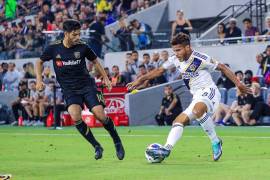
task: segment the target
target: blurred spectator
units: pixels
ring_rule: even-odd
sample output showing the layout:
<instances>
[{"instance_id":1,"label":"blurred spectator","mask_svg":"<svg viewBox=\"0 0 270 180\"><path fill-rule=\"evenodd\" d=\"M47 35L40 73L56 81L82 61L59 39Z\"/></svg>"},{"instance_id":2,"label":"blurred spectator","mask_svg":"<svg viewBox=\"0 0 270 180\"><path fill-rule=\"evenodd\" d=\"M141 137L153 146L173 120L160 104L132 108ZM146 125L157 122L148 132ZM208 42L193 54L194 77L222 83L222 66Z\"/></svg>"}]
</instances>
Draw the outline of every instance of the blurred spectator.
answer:
<instances>
[{"instance_id":1,"label":"blurred spectator","mask_svg":"<svg viewBox=\"0 0 270 180\"><path fill-rule=\"evenodd\" d=\"M151 65L155 67L153 68L157 68L161 67L164 62L161 58L160 60L160 57L159 52L156 51L152 54L152 58Z\"/></svg>"},{"instance_id":2,"label":"blurred spectator","mask_svg":"<svg viewBox=\"0 0 270 180\"><path fill-rule=\"evenodd\" d=\"M7 63L3 63L2 62L1 66L0 70L1 68L0 75L0 92L3 88L4 89L3 83L3 79L8 70L8 64Z\"/></svg>"},{"instance_id":3,"label":"blurred spectator","mask_svg":"<svg viewBox=\"0 0 270 180\"><path fill-rule=\"evenodd\" d=\"M252 83L253 73L251 70L246 70L244 74L244 84L248 86L251 86Z\"/></svg>"},{"instance_id":4,"label":"blurred spectator","mask_svg":"<svg viewBox=\"0 0 270 180\"><path fill-rule=\"evenodd\" d=\"M9 63L8 66L8 70L3 78L3 82L4 90L7 91L13 91L17 90L19 82L21 77L19 72L15 69L16 67L15 63Z\"/></svg>"},{"instance_id":5,"label":"blurred spectator","mask_svg":"<svg viewBox=\"0 0 270 180\"><path fill-rule=\"evenodd\" d=\"M19 88L18 86L19 91L18 98L13 102L12 103L12 109L15 119L15 121L10 125L18 125L19 113L20 110L22 112L22 116L24 121L24 123L29 123L29 122L25 120L28 120L28 116L24 106L25 100L23 99L31 97L30 96L30 91L27 87L27 83L23 81L19 83Z\"/></svg>"},{"instance_id":6,"label":"blurred spectator","mask_svg":"<svg viewBox=\"0 0 270 180\"><path fill-rule=\"evenodd\" d=\"M139 62L138 57L139 59L138 52L136 51L132 51L131 56L130 56L127 54L126 66L126 70L128 78L129 79L132 81L133 80L134 80L139 71Z\"/></svg>"},{"instance_id":7,"label":"blurred spectator","mask_svg":"<svg viewBox=\"0 0 270 180\"><path fill-rule=\"evenodd\" d=\"M27 63L23 65L24 73L24 78L27 79L31 79L35 78L35 74L34 65L32 62L28 62L30 63Z\"/></svg>"},{"instance_id":8,"label":"blurred spectator","mask_svg":"<svg viewBox=\"0 0 270 180\"><path fill-rule=\"evenodd\" d=\"M192 30L193 29L191 24L189 20L184 17L184 12L182 10L178 10L176 13L176 19L174 23L173 21L172 28L171 39L177 34L181 32L186 34L190 36L190 33Z\"/></svg>"},{"instance_id":9,"label":"blurred spectator","mask_svg":"<svg viewBox=\"0 0 270 180\"><path fill-rule=\"evenodd\" d=\"M245 119L246 117L247 124L250 125L254 125L256 124L256 120L251 116L253 111L255 110L257 105L263 103L264 103L263 96L262 98L261 92L261 88L259 83L252 83L251 90L252 88L252 93L253 97L251 101L250 110L249 112L245 112L247 113Z\"/></svg>"},{"instance_id":10,"label":"blurred spectator","mask_svg":"<svg viewBox=\"0 0 270 180\"><path fill-rule=\"evenodd\" d=\"M256 102L253 112L251 114L250 119L250 123L251 125L255 125L260 119L263 116L270 116L270 95L269 93L267 99L266 103L262 101L258 102L257 104Z\"/></svg>"},{"instance_id":11,"label":"blurred spectator","mask_svg":"<svg viewBox=\"0 0 270 180\"><path fill-rule=\"evenodd\" d=\"M260 64L259 69L261 72L259 73L263 76L265 84L268 85L270 85L270 45L268 45L266 49L263 53L257 55L256 57L256 61Z\"/></svg>"},{"instance_id":12,"label":"blurred spectator","mask_svg":"<svg viewBox=\"0 0 270 180\"><path fill-rule=\"evenodd\" d=\"M130 22L130 23L133 29L133 31L136 35L137 33L138 43L139 49L147 49L151 48L152 44L153 35L152 33L152 29L148 24L140 22L136 19L135 19Z\"/></svg>"},{"instance_id":13,"label":"blurred spectator","mask_svg":"<svg viewBox=\"0 0 270 180\"><path fill-rule=\"evenodd\" d=\"M125 51L134 50L134 44L132 40L131 34L131 30L126 26L126 23L124 18L120 18L118 22L119 28L116 32L112 29L110 29L113 35L119 39L119 40L121 51Z\"/></svg>"},{"instance_id":14,"label":"blurred spectator","mask_svg":"<svg viewBox=\"0 0 270 180\"><path fill-rule=\"evenodd\" d=\"M234 83L222 73L221 72L221 77L219 78L217 82L217 86L220 88L226 88L227 90L233 87L235 87ZM224 64L229 67L230 67L229 64Z\"/></svg>"},{"instance_id":15,"label":"blurred spectator","mask_svg":"<svg viewBox=\"0 0 270 180\"><path fill-rule=\"evenodd\" d=\"M233 38L240 37L242 36L242 32L241 31L237 26L237 20L235 18L231 18L229 21L229 27L227 29L226 36L224 37L229 38ZM231 43L237 43L237 39L233 40L229 40L226 42Z\"/></svg>"},{"instance_id":16,"label":"blurred spectator","mask_svg":"<svg viewBox=\"0 0 270 180\"><path fill-rule=\"evenodd\" d=\"M144 55L143 53L143 60L142 64L146 67L147 70L149 68L147 67L151 65L150 59L151 61L149 53L145 53Z\"/></svg>"},{"instance_id":17,"label":"blurred spectator","mask_svg":"<svg viewBox=\"0 0 270 180\"><path fill-rule=\"evenodd\" d=\"M224 40L226 37L226 27L224 23L222 23L218 24L218 26L217 33L219 41L220 44L224 44Z\"/></svg>"},{"instance_id":18,"label":"blurred spectator","mask_svg":"<svg viewBox=\"0 0 270 180\"><path fill-rule=\"evenodd\" d=\"M164 50L161 52L161 59L163 62L163 63L167 61L169 57L169 55L168 51Z\"/></svg>"},{"instance_id":19,"label":"blurred spectator","mask_svg":"<svg viewBox=\"0 0 270 180\"><path fill-rule=\"evenodd\" d=\"M44 25L48 28L48 25L51 24L54 20L55 19L54 15L51 11L49 6L46 2L42 7L42 13L43 15L41 19L40 20L43 24Z\"/></svg>"},{"instance_id":20,"label":"blurred spectator","mask_svg":"<svg viewBox=\"0 0 270 180\"><path fill-rule=\"evenodd\" d=\"M221 103L220 103L218 108L216 112L214 114L212 118L213 118L214 122L218 125L229 125L229 123L228 122L232 115L232 113L230 107L228 105Z\"/></svg>"},{"instance_id":21,"label":"blurred spectator","mask_svg":"<svg viewBox=\"0 0 270 180\"><path fill-rule=\"evenodd\" d=\"M146 74L147 74L147 70L145 66L144 65L140 65L139 68L139 73L137 75L136 79L137 79ZM137 90L142 89L149 87L150 86L149 81L150 80L146 80L145 82L144 80L144 83L140 85L135 89L139 89Z\"/></svg>"},{"instance_id":22,"label":"blurred spectator","mask_svg":"<svg viewBox=\"0 0 270 180\"><path fill-rule=\"evenodd\" d=\"M253 26L252 24L252 20L248 18L245 18L243 21L245 31L244 34L245 37L252 36L258 36L259 34L258 28ZM244 38L245 42L255 41L253 40L255 39L249 38L245 38L245 40Z\"/></svg>"},{"instance_id":23,"label":"blurred spectator","mask_svg":"<svg viewBox=\"0 0 270 180\"><path fill-rule=\"evenodd\" d=\"M90 23L89 27L90 33L90 38L89 42L90 46L95 53L98 57L101 57L101 55L103 43L104 42L106 38L105 35L105 31L104 24L102 22L103 19L100 19L96 21L93 19L89 21Z\"/></svg>"},{"instance_id":24,"label":"blurred spectator","mask_svg":"<svg viewBox=\"0 0 270 180\"><path fill-rule=\"evenodd\" d=\"M180 71L175 67L177 66L174 66L168 71L167 76L167 81L170 82L180 79L181 79L181 75Z\"/></svg>"},{"instance_id":25,"label":"blurred spectator","mask_svg":"<svg viewBox=\"0 0 270 180\"><path fill-rule=\"evenodd\" d=\"M253 97L252 95L248 94L242 94L237 87L237 101L234 102L231 107L232 113L232 117L237 126L240 126L245 125L249 123L248 120L249 115L251 108Z\"/></svg>"},{"instance_id":26,"label":"blurred spectator","mask_svg":"<svg viewBox=\"0 0 270 180\"><path fill-rule=\"evenodd\" d=\"M240 70L239 70L235 72L235 74L237 78L240 82L243 82L244 78L244 73Z\"/></svg>"},{"instance_id":27,"label":"blurred spectator","mask_svg":"<svg viewBox=\"0 0 270 180\"><path fill-rule=\"evenodd\" d=\"M112 68L112 77L111 75L112 86L125 86L126 83L125 80L124 76L120 74L119 67L116 65L115 64Z\"/></svg>"},{"instance_id":28,"label":"blurred spectator","mask_svg":"<svg viewBox=\"0 0 270 180\"><path fill-rule=\"evenodd\" d=\"M262 31L262 35L270 35L270 16L269 16L265 18L265 30Z\"/></svg>"},{"instance_id":29,"label":"blurred spectator","mask_svg":"<svg viewBox=\"0 0 270 180\"><path fill-rule=\"evenodd\" d=\"M164 126L166 121L166 125L172 125L173 120L182 112L182 107L181 102L179 96L173 93L173 89L170 85L166 85L164 89L164 93L165 95L162 101L161 107L159 112L156 116L155 118L159 126Z\"/></svg>"}]
</instances>

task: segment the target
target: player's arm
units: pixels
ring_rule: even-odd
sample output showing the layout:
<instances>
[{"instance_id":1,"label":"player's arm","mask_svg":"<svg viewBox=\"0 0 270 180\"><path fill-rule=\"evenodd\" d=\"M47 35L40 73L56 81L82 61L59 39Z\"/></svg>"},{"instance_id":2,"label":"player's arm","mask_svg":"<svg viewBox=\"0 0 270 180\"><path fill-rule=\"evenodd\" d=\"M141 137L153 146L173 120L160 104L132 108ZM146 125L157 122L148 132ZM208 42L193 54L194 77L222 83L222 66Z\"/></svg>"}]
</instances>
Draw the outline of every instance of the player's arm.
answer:
<instances>
[{"instance_id":1,"label":"player's arm","mask_svg":"<svg viewBox=\"0 0 270 180\"><path fill-rule=\"evenodd\" d=\"M152 71L142 76L133 82L127 84L128 89L131 90L136 88L140 85L144 83L146 80L150 80L160 76L166 71L166 69L162 67L155 69Z\"/></svg>"},{"instance_id":2,"label":"player's arm","mask_svg":"<svg viewBox=\"0 0 270 180\"><path fill-rule=\"evenodd\" d=\"M252 93L250 88L247 87L239 81L235 75L230 69L230 68L225 65L221 63L218 63L216 69L217 70L218 70L225 74L225 76L229 78L242 93L246 94L246 93L250 94Z\"/></svg>"},{"instance_id":3,"label":"player's arm","mask_svg":"<svg viewBox=\"0 0 270 180\"><path fill-rule=\"evenodd\" d=\"M102 76L106 86L107 86L108 90L110 91L112 89L112 85L111 82L108 77L104 69L100 63L99 62L97 58L91 62L93 63L95 68L101 75Z\"/></svg>"}]
</instances>

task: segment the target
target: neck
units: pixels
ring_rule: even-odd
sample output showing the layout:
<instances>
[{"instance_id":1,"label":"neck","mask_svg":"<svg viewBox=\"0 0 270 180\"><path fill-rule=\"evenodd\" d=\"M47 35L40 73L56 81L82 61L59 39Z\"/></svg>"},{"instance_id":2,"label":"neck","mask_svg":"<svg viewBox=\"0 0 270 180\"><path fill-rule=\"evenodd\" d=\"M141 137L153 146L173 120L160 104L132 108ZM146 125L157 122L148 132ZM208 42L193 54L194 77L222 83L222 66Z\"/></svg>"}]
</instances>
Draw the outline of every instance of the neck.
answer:
<instances>
[{"instance_id":1,"label":"neck","mask_svg":"<svg viewBox=\"0 0 270 180\"><path fill-rule=\"evenodd\" d=\"M72 45L68 42L69 41L65 38L64 37L63 44L66 48L70 48Z\"/></svg>"},{"instance_id":2,"label":"neck","mask_svg":"<svg viewBox=\"0 0 270 180\"><path fill-rule=\"evenodd\" d=\"M184 56L182 60L179 61L187 61L191 55L192 54L192 50L188 52L185 57Z\"/></svg>"}]
</instances>

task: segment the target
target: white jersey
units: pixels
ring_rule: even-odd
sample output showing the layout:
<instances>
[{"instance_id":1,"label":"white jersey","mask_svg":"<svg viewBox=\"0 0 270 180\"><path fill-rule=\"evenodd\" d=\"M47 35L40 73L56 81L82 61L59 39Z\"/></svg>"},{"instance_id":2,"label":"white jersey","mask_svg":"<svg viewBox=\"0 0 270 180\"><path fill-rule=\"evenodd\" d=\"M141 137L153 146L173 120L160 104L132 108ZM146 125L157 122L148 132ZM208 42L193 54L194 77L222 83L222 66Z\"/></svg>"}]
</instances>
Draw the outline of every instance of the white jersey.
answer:
<instances>
[{"instance_id":1,"label":"white jersey","mask_svg":"<svg viewBox=\"0 0 270 180\"><path fill-rule=\"evenodd\" d=\"M193 50L192 54L191 55L187 61L180 62L178 58L174 55L169 58L168 61L165 62L162 67L166 69L169 69L174 66L178 68L187 87L191 92L193 94L197 91L204 88L211 87L216 87L216 86L210 74L212 72L217 68L218 62L214 61L212 58L207 55Z\"/></svg>"}]
</instances>

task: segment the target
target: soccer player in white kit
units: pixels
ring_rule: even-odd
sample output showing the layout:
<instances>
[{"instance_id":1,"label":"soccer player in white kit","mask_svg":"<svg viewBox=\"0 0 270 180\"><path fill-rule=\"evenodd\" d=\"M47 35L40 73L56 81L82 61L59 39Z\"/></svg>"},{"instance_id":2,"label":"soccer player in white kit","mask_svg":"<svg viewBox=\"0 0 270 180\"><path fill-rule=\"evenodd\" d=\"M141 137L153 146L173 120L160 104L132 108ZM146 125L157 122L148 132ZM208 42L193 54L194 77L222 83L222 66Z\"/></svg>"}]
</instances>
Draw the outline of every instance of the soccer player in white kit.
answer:
<instances>
[{"instance_id":1,"label":"soccer player in white kit","mask_svg":"<svg viewBox=\"0 0 270 180\"><path fill-rule=\"evenodd\" d=\"M170 57L168 61L163 64L163 66L150 72L127 85L130 90L134 89L145 81L158 77L164 73L168 69L173 66L175 66L180 70L182 78L188 88L192 94L193 98L191 103L186 110L181 113L174 121L166 143L160 150L152 153L157 153L157 156L165 158L168 157L172 149L176 143L182 136L184 125L189 121L194 119L198 120L201 126L211 140L213 156L213 160L216 161L222 156L222 140L217 136L212 118L213 113L216 111L220 102L221 95L210 74L213 70L218 70L225 74L236 86L242 93L251 93L251 90L240 82L229 68L223 64L218 62L207 55L196 51L191 48L189 36L183 33L180 33L172 39L171 43L174 55Z\"/></svg>"}]
</instances>

